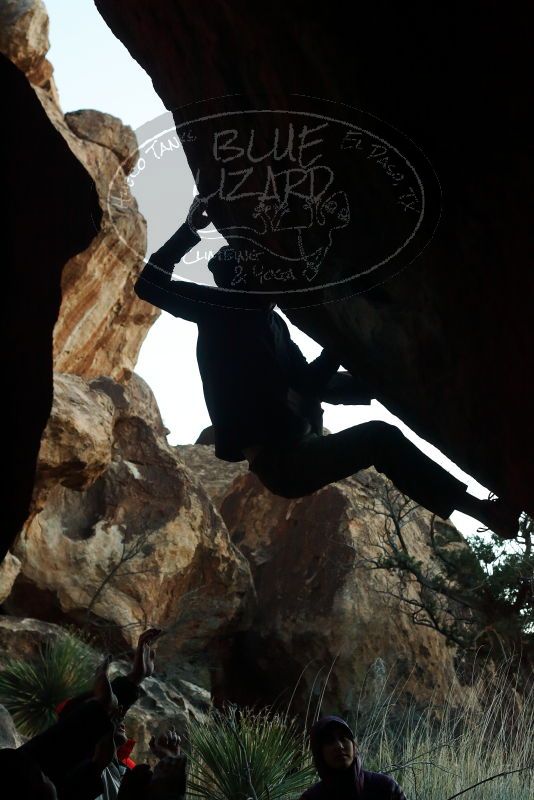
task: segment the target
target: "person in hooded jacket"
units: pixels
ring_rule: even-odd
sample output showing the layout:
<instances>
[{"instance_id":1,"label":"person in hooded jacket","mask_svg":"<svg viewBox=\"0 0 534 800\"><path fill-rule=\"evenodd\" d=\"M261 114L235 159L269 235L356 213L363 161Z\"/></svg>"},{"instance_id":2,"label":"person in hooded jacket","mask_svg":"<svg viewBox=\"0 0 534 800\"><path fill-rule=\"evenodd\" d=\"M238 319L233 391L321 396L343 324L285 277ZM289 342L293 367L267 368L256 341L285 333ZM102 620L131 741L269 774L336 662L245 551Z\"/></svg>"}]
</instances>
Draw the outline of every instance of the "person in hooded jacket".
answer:
<instances>
[{"instance_id":1,"label":"person in hooded jacket","mask_svg":"<svg viewBox=\"0 0 534 800\"><path fill-rule=\"evenodd\" d=\"M118 709L114 716L114 724L86 755L64 778L60 788L60 800L116 800L123 777L127 772L136 766L130 755L136 742L127 736L124 721L127 711L140 695L139 687L143 681L155 672L155 651L152 647L162 632L159 628L152 628L143 632L139 638L131 669L127 676L118 676L110 684L118 702ZM91 695L90 691L65 701L56 709L60 721L68 718L71 713L85 703Z\"/></svg>"},{"instance_id":2,"label":"person in hooded jacket","mask_svg":"<svg viewBox=\"0 0 534 800\"><path fill-rule=\"evenodd\" d=\"M93 688L88 698L79 704L69 713L41 733L35 736L20 746L17 751L32 760L53 783L58 789L68 774L81 762L87 752L91 753L99 740L113 733L118 712L118 700L108 676L108 670L111 658L107 657L97 671Z\"/></svg>"},{"instance_id":3,"label":"person in hooded jacket","mask_svg":"<svg viewBox=\"0 0 534 800\"><path fill-rule=\"evenodd\" d=\"M407 800L401 788L393 778L385 774L364 770L357 748L355 737L349 725L338 716L326 716L315 722L310 731L310 745L315 765L321 780L303 793L300 800Z\"/></svg>"}]
</instances>

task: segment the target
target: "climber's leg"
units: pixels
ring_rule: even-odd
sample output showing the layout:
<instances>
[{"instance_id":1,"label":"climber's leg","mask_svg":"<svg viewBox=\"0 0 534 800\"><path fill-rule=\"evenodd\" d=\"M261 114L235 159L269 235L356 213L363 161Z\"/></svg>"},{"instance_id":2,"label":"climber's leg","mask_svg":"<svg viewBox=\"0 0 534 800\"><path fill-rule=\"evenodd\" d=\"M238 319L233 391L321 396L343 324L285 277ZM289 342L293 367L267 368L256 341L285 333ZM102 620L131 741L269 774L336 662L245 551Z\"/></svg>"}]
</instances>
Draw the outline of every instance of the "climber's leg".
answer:
<instances>
[{"instance_id":1,"label":"climber's leg","mask_svg":"<svg viewBox=\"0 0 534 800\"><path fill-rule=\"evenodd\" d=\"M388 477L399 490L415 501L444 518L448 518L453 510L462 506L462 501L466 494L466 484L459 481L425 455L395 427L379 420L354 426L338 433L321 436L310 434L291 446L264 447L250 468L271 492L284 497L293 498L308 495L329 484L347 477L365 468L373 466Z\"/></svg>"}]
</instances>

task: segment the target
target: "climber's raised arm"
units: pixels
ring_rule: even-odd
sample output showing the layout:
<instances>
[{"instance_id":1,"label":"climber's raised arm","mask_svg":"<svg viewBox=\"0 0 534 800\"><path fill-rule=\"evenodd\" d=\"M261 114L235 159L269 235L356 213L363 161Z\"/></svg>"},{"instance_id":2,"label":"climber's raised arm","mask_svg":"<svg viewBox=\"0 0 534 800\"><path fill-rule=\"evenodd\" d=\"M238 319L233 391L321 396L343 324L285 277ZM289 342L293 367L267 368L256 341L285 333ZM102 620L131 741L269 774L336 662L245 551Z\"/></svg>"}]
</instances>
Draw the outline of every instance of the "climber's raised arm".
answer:
<instances>
[{"instance_id":1,"label":"climber's raised arm","mask_svg":"<svg viewBox=\"0 0 534 800\"><path fill-rule=\"evenodd\" d=\"M170 238L170 239L150 256L134 287L136 294L142 299L175 316L196 322L210 309L210 304L215 304L221 299L213 288L187 281L176 281L172 280L174 266L200 240L198 229L205 227L210 221L206 208L206 204L196 197L188 213L187 219Z\"/></svg>"},{"instance_id":2,"label":"climber's raised arm","mask_svg":"<svg viewBox=\"0 0 534 800\"><path fill-rule=\"evenodd\" d=\"M174 266L201 239L197 231L211 222L204 201L196 198L189 211L187 219L166 243L150 256L134 286L135 293L142 299L175 316L198 323L221 311L250 310L255 306L254 299L240 291L231 292L189 281L172 280Z\"/></svg>"},{"instance_id":3,"label":"climber's raised arm","mask_svg":"<svg viewBox=\"0 0 534 800\"><path fill-rule=\"evenodd\" d=\"M178 229L165 244L164 244L150 256L149 262L155 266L158 266L168 277L172 276L174 265L180 262L183 256L196 244L200 241L200 236L186 221Z\"/></svg>"}]
</instances>

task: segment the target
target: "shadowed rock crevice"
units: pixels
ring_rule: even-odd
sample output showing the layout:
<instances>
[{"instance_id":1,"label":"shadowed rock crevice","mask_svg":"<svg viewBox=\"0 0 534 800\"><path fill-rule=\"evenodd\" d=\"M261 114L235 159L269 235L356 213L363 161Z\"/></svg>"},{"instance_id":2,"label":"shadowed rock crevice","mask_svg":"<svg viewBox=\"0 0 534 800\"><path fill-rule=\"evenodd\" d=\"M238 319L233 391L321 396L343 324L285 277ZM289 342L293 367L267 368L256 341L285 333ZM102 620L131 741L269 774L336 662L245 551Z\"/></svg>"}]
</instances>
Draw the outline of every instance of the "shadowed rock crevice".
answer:
<instances>
[{"instance_id":1,"label":"shadowed rock crevice","mask_svg":"<svg viewBox=\"0 0 534 800\"><path fill-rule=\"evenodd\" d=\"M49 496L49 500L52 500L52 507L58 509L63 522L65 535L72 540L85 540L96 534L95 527L105 513L106 505L106 500L104 480L100 478L86 490L84 507L80 507L80 492L63 487L57 487ZM45 506L42 513L43 523L47 524L47 507Z\"/></svg>"},{"instance_id":2,"label":"shadowed rock crevice","mask_svg":"<svg viewBox=\"0 0 534 800\"><path fill-rule=\"evenodd\" d=\"M146 331L159 312L138 300L132 288L145 247L145 223L133 201L128 210L107 207L108 188L113 175L125 196L130 196L125 176L132 163L127 157L136 144L134 132L115 118L89 109L63 116L50 62L45 58L49 48L48 17L43 0L15 1L0 8L0 49L5 108L10 110L3 123L5 152L9 154L4 167L6 254L9 291L5 295L5 314L9 341L3 373L10 376L7 395L7 459L13 470L13 483L4 512L4 528L0 559L27 517L41 435L52 406L52 368L91 377L105 374L128 379ZM74 468L71 472L72 487L77 485ZM78 471L84 472L82 457Z\"/></svg>"},{"instance_id":3,"label":"shadowed rock crevice","mask_svg":"<svg viewBox=\"0 0 534 800\"><path fill-rule=\"evenodd\" d=\"M101 215L94 182L69 149L50 121L34 90L16 66L0 54L5 107L18 110L7 115L2 125L7 138L6 152L10 153L3 174L5 198L4 226L8 233L7 262L9 289L4 298L4 316L7 326L9 345L5 352L4 372L9 378L6 402L7 438L6 457L13 478L4 509L4 539L0 559L28 515L40 439L52 406L52 337L61 302L61 276L64 265L75 254L85 249L98 231ZM60 191L57 187L69 187L69 191ZM72 202L73 195L79 199L77 203Z\"/></svg>"}]
</instances>

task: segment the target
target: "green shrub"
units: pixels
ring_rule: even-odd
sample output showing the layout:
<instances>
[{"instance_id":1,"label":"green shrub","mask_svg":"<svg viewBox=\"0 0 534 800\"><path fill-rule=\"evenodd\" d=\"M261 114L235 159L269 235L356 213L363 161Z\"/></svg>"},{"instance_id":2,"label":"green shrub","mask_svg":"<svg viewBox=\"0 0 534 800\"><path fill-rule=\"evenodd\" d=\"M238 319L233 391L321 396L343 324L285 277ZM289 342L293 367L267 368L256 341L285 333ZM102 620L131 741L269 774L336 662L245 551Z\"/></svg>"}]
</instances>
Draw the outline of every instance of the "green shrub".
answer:
<instances>
[{"instance_id":1,"label":"green shrub","mask_svg":"<svg viewBox=\"0 0 534 800\"><path fill-rule=\"evenodd\" d=\"M43 731L56 721L55 707L61 702L89 689L93 681L96 656L88 642L70 630L53 641L45 643L38 657L27 661L11 660L0 673L0 703L6 707L12 716L19 732L26 736L31 737Z\"/></svg>"},{"instance_id":2,"label":"green shrub","mask_svg":"<svg viewBox=\"0 0 534 800\"><path fill-rule=\"evenodd\" d=\"M299 797L313 782L315 773L304 741L294 721L287 716L266 711L257 713L247 709L239 711L232 705L225 713L213 712L206 723L190 723L188 755L191 765L188 778L188 798L205 798L211 800L288 800Z\"/></svg>"}]
</instances>

